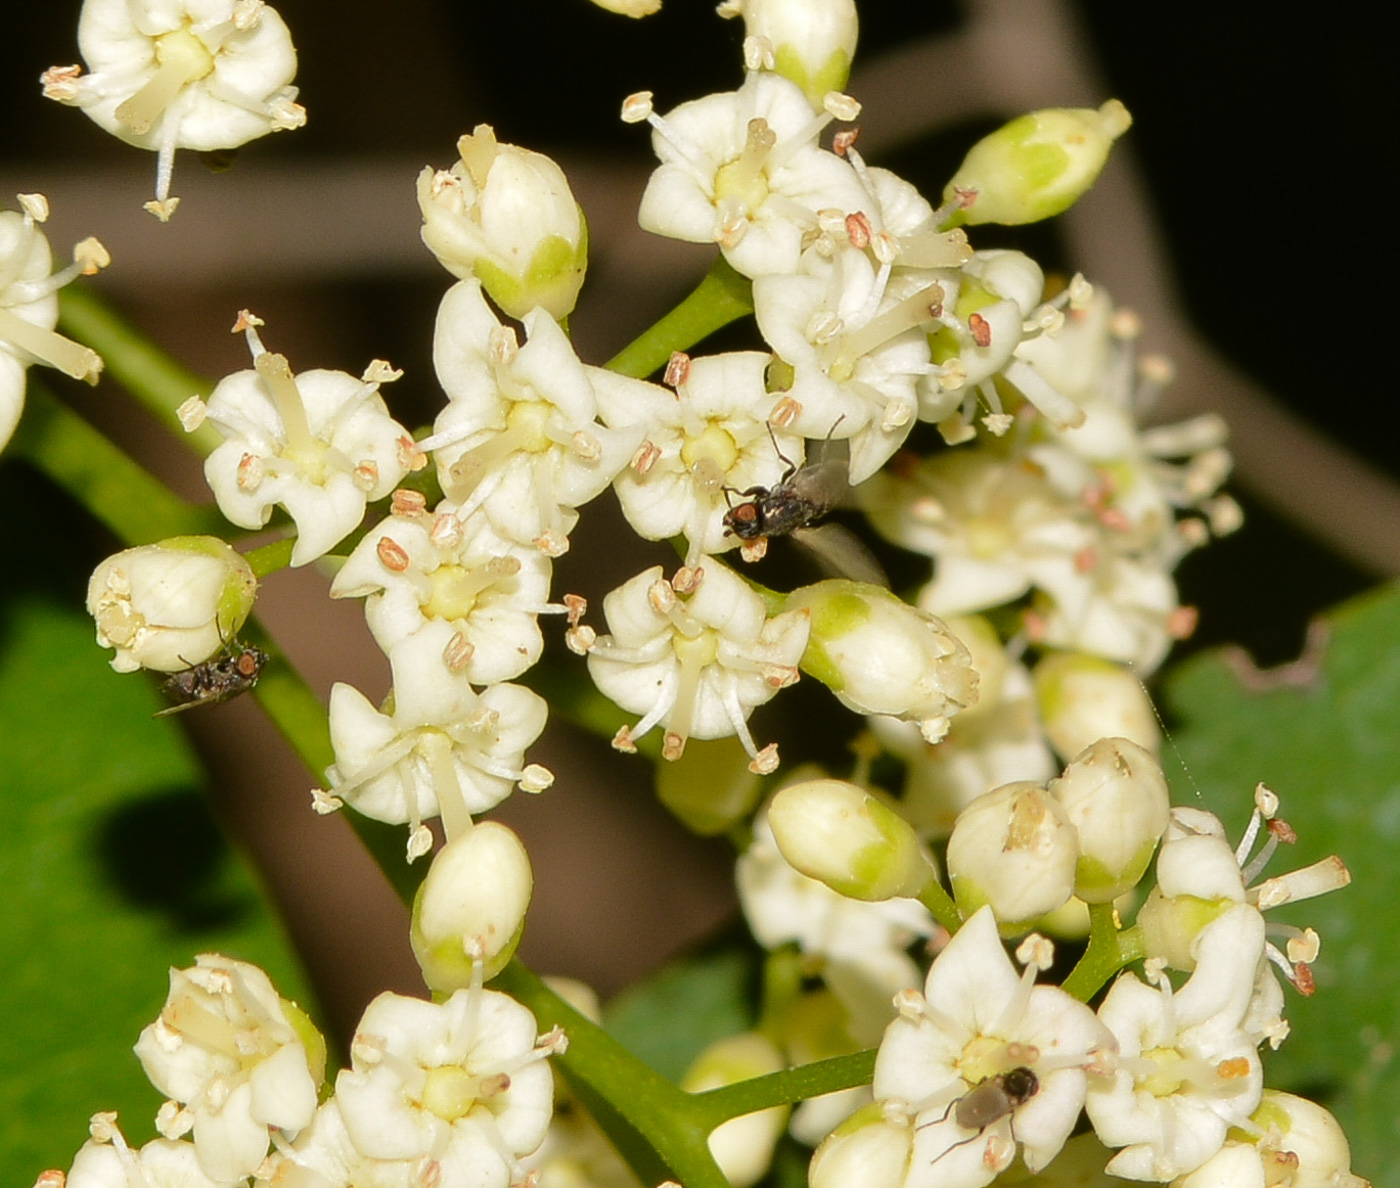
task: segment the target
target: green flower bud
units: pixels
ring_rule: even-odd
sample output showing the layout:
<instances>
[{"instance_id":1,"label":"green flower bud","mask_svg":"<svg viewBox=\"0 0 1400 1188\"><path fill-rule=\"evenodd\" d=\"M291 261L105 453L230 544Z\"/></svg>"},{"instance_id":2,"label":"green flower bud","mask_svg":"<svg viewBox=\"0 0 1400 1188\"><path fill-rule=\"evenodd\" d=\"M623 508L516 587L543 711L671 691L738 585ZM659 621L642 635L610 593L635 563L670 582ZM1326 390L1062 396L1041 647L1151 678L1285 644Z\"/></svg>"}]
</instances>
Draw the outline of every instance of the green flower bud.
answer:
<instances>
[{"instance_id":1,"label":"green flower bud","mask_svg":"<svg viewBox=\"0 0 1400 1188\"><path fill-rule=\"evenodd\" d=\"M946 859L954 897L965 919L986 903L990 905L1004 934L1020 933L1031 922L1061 907L1073 894L1078 851L1077 831L1058 801L1037 783L1022 781L1005 785L976 798L959 816L949 840Z\"/></svg>"},{"instance_id":2,"label":"green flower bud","mask_svg":"<svg viewBox=\"0 0 1400 1188\"><path fill-rule=\"evenodd\" d=\"M1159 888L1154 887L1136 916L1135 923L1142 931L1144 950L1147 956L1163 958L1172 969L1189 971L1195 969L1194 945L1201 930L1236 905L1237 901L1227 897L1208 899L1189 895L1165 896Z\"/></svg>"},{"instance_id":3,"label":"green flower bud","mask_svg":"<svg viewBox=\"0 0 1400 1188\"><path fill-rule=\"evenodd\" d=\"M1138 884L1169 821L1169 794L1164 776L1154 757L1135 743L1123 738L1104 738L1082 751L1066 768L1062 776L1049 784L1049 792L1057 799L1078 831L1079 847L1075 894L1087 903L1108 903Z\"/></svg>"},{"instance_id":4,"label":"green flower bud","mask_svg":"<svg viewBox=\"0 0 1400 1188\"><path fill-rule=\"evenodd\" d=\"M472 984L473 957L485 961L484 978L488 980L504 969L519 942L533 887L533 878L528 856L517 835L504 825L490 821L477 823L438 852L414 900L409 940L429 988L444 995Z\"/></svg>"},{"instance_id":5,"label":"green flower bud","mask_svg":"<svg viewBox=\"0 0 1400 1188\"><path fill-rule=\"evenodd\" d=\"M798 589L787 597L785 610L810 609L812 622L808 645L800 663L801 670L826 684L843 704L858 713L887 715L918 723L928 742L937 742L946 734L951 716L976 702L979 682L967 649L939 619L904 602L888 591L863 583L833 579Z\"/></svg>"},{"instance_id":6,"label":"green flower bud","mask_svg":"<svg viewBox=\"0 0 1400 1188\"><path fill-rule=\"evenodd\" d=\"M710 1151L733 1188L747 1188L762 1178L770 1166L775 1146L785 1127L789 1110L786 1106L778 1106L730 1119L719 1126L708 1137ZM714 1043L697 1058L680 1082L680 1088L694 1094L781 1070L786 1066L781 1054L771 1040L755 1031L732 1036Z\"/></svg>"},{"instance_id":7,"label":"green flower bud","mask_svg":"<svg viewBox=\"0 0 1400 1188\"><path fill-rule=\"evenodd\" d=\"M1132 118L1119 100L1109 100L1096 110L1053 108L1022 115L975 144L944 192L945 203L973 191L976 199L953 216L953 224L998 223L1012 225L1038 221L1063 212L1091 187L1105 164L1112 142L1130 127Z\"/></svg>"},{"instance_id":8,"label":"green flower bud","mask_svg":"<svg viewBox=\"0 0 1400 1188\"><path fill-rule=\"evenodd\" d=\"M831 91L843 91L848 80L858 35L858 22L854 0L741 0L736 4L721 7L721 15L732 15L736 10L743 13L746 36L763 38L772 47L775 71L802 88L815 110L821 111L825 95Z\"/></svg>"},{"instance_id":9,"label":"green flower bud","mask_svg":"<svg viewBox=\"0 0 1400 1188\"><path fill-rule=\"evenodd\" d=\"M932 859L906 820L856 785L836 779L817 779L787 786L776 794L767 813L778 848L787 862L803 874L820 881L846 897L866 901L880 901L896 897L916 897L936 877Z\"/></svg>"},{"instance_id":10,"label":"green flower bud","mask_svg":"<svg viewBox=\"0 0 1400 1188\"><path fill-rule=\"evenodd\" d=\"M461 279L476 277L499 307L517 320L538 306L560 321L574 309L587 265L588 239L585 219L558 164L542 154L498 142L490 125L479 125L472 134L458 140L459 161L447 171L422 170L417 183L419 205L424 219L421 238L448 271Z\"/></svg>"},{"instance_id":11,"label":"green flower bud","mask_svg":"<svg viewBox=\"0 0 1400 1188\"><path fill-rule=\"evenodd\" d=\"M256 601L257 580L248 562L228 544L213 536L183 536L123 551L101 562L89 581L87 605L96 622L98 645L117 649L111 665L119 673L143 668L172 673L204 662L221 649L241 628Z\"/></svg>"},{"instance_id":12,"label":"green flower bud","mask_svg":"<svg viewBox=\"0 0 1400 1188\"><path fill-rule=\"evenodd\" d=\"M761 778L750 770L750 757L736 736L707 740L692 739L677 760L656 765L654 776L658 799L692 831L702 836L719 835L753 811L761 790Z\"/></svg>"},{"instance_id":13,"label":"green flower bud","mask_svg":"<svg viewBox=\"0 0 1400 1188\"><path fill-rule=\"evenodd\" d=\"M1160 730L1153 707L1140 681L1123 666L1099 657L1070 652L1048 654L1035 668L1034 676L1037 699L1046 736L1061 759L1068 761L1100 738L1115 737L1129 739L1155 757L1160 747Z\"/></svg>"}]
</instances>

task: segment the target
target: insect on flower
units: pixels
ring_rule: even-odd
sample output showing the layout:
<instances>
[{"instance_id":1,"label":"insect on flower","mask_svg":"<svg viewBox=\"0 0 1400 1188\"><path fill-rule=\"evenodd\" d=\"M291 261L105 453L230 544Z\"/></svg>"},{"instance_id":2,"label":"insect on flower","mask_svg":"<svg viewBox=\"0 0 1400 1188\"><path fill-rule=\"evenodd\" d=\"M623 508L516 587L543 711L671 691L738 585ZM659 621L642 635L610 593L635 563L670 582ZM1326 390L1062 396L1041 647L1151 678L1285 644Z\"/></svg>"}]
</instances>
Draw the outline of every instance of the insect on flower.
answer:
<instances>
[{"instance_id":1,"label":"insect on flower","mask_svg":"<svg viewBox=\"0 0 1400 1188\"><path fill-rule=\"evenodd\" d=\"M770 487L755 486L739 493L725 487L726 500L732 494L738 494L743 502L730 506L723 518L725 533L746 541L792 533L820 518L839 502L848 488L848 445L844 441L833 443L829 433L818 455L799 466L780 452L770 424L767 428L778 458L787 465L777 485Z\"/></svg>"},{"instance_id":2,"label":"insect on flower","mask_svg":"<svg viewBox=\"0 0 1400 1188\"><path fill-rule=\"evenodd\" d=\"M224 702L249 691L256 685L270 656L257 647L229 641L221 653L203 662L173 674L162 683L162 691L176 704L157 712L156 716L164 716L209 704Z\"/></svg>"},{"instance_id":3,"label":"insect on flower","mask_svg":"<svg viewBox=\"0 0 1400 1188\"><path fill-rule=\"evenodd\" d=\"M972 1136L949 1145L933 1162L943 1158L949 1151L977 1140L992 1126L1003 1119L1010 1119L1014 1155L1014 1111L1035 1096L1040 1087L1039 1079L1031 1068L1018 1066L980 1081L951 1103L942 1116L919 1127L936 1125L946 1120L951 1114L955 1123L960 1129L976 1131Z\"/></svg>"},{"instance_id":4,"label":"insect on flower","mask_svg":"<svg viewBox=\"0 0 1400 1188\"><path fill-rule=\"evenodd\" d=\"M780 452L770 424L768 431L776 454L787 466L776 486L756 486L740 492L725 487L725 495L738 494L743 502L731 505L723 517L725 534L736 536L748 546L759 546L752 556L745 552L746 561L761 558L768 537L790 535L814 557L822 569L832 575L889 589L889 582L879 562L853 533L838 524L812 525L844 499L849 487L849 442L831 439L840 418L826 438L800 467Z\"/></svg>"}]
</instances>

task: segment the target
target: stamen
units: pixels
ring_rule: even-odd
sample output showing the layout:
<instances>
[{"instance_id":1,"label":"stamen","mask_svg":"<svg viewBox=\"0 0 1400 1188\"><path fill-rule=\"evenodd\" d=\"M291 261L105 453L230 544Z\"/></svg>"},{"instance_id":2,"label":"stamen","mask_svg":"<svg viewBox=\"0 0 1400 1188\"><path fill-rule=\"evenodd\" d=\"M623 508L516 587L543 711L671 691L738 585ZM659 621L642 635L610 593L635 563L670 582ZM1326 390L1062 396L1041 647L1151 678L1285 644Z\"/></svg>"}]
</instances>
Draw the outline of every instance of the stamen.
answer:
<instances>
[{"instance_id":1,"label":"stamen","mask_svg":"<svg viewBox=\"0 0 1400 1188\"><path fill-rule=\"evenodd\" d=\"M104 362L97 353L54 332L35 325L7 309L0 308L0 336L37 360L72 377L96 385Z\"/></svg>"}]
</instances>

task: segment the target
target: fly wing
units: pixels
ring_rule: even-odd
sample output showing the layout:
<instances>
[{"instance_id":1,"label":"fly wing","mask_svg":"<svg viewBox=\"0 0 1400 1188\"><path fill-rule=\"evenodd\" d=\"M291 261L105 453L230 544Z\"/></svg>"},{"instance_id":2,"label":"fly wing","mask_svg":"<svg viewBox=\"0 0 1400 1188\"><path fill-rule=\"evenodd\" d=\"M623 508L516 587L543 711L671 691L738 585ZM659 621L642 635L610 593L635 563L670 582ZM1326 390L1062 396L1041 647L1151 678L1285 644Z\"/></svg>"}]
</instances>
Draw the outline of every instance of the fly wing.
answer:
<instances>
[{"instance_id":1,"label":"fly wing","mask_svg":"<svg viewBox=\"0 0 1400 1188\"><path fill-rule=\"evenodd\" d=\"M813 445L803 466L793 475L788 484L790 490L814 509L811 518L816 518L840 504L850 489L849 476L849 441L845 439L829 439Z\"/></svg>"},{"instance_id":2,"label":"fly wing","mask_svg":"<svg viewBox=\"0 0 1400 1188\"><path fill-rule=\"evenodd\" d=\"M828 523L799 529L791 533L792 538L809 552L823 572L833 577L847 579L889 589L889 580L878 560L855 534L841 524Z\"/></svg>"}]
</instances>

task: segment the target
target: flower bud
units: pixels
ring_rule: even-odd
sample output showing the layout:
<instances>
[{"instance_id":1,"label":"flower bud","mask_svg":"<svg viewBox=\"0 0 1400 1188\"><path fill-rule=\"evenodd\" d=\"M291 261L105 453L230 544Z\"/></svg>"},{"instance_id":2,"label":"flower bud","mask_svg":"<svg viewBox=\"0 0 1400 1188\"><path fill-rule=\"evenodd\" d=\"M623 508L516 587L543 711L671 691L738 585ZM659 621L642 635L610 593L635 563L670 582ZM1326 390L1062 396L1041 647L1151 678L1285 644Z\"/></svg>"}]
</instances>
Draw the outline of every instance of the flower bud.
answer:
<instances>
[{"instance_id":1,"label":"flower bud","mask_svg":"<svg viewBox=\"0 0 1400 1188\"><path fill-rule=\"evenodd\" d=\"M1276 1180L1270 1178L1265 1182L1295 1185L1300 1188L1311 1185L1341 1188L1364 1188L1366 1182L1350 1172L1351 1151L1344 1132L1334 1116L1320 1105L1301 1097L1275 1090L1264 1089L1260 1105L1250 1118L1265 1134L1258 1144L1258 1153L1268 1173L1289 1173Z\"/></svg>"},{"instance_id":2,"label":"flower bud","mask_svg":"<svg viewBox=\"0 0 1400 1188\"><path fill-rule=\"evenodd\" d=\"M1160 748L1160 729L1151 703L1139 680L1122 666L1096 656L1060 651L1042 658L1034 672L1037 699L1046 736L1062 760L1068 761L1099 738L1115 737L1128 739L1155 756Z\"/></svg>"},{"instance_id":3,"label":"flower bud","mask_svg":"<svg viewBox=\"0 0 1400 1188\"><path fill-rule=\"evenodd\" d=\"M746 36L764 38L773 49L775 71L801 87L816 111L822 110L823 99L828 92L845 90L858 37L858 23L854 0L742 0L738 6L744 18Z\"/></svg>"},{"instance_id":4,"label":"flower bud","mask_svg":"<svg viewBox=\"0 0 1400 1188\"><path fill-rule=\"evenodd\" d=\"M778 1106L733 1118L719 1125L709 1136L710 1151L730 1184L737 1188L747 1188L764 1176L770 1166L775 1145L786 1123L788 1107ZM714 1043L697 1058L680 1082L680 1088L691 1093L717 1088L782 1070L786 1064L773 1042L755 1031L732 1036Z\"/></svg>"},{"instance_id":5,"label":"flower bud","mask_svg":"<svg viewBox=\"0 0 1400 1188\"><path fill-rule=\"evenodd\" d=\"M954 216L953 222L966 224L997 223L1012 225L1038 221L1063 212L1093 185L1107 159L1112 142L1131 125L1131 116L1119 100L1109 100L1096 110L1053 108L1022 115L981 140L973 147L944 191L944 202L952 201L962 192L976 191L976 199Z\"/></svg>"},{"instance_id":6,"label":"flower bud","mask_svg":"<svg viewBox=\"0 0 1400 1188\"><path fill-rule=\"evenodd\" d=\"M422 170L417 181L418 201L424 220L422 240L450 273L464 280L477 277L490 296L507 314L518 319L538 306L558 320L572 312L585 275L588 242L586 222L560 167L546 156L516 146L499 144L491 127L483 124L457 142L460 159L449 171Z\"/></svg>"},{"instance_id":7,"label":"flower bud","mask_svg":"<svg viewBox=\"0 0 1400 1188\"><path fill-rule=\"evenodd\" d=\"M1159 765L1146 750L1125 738L1104 738L1082 751L1066 768L1063 775L1048 787L1078 831L1079 845L1075 894L1088 903L1109 902L1138 884L1169 821L1169 792Z\"/></svg>"},{"instance_id":8,"label":"flower bud","mask_svg":"<svg viewBox=\"0 0 1400 1188\"><path fill-rule=\"evenodd\" d=\"M1213 814L1200 810L1179 807L1170 811L1170 821L1159 851L1156 866L1157 886L1152 889L1134 921L1141 928L1146 956L1163 958L1171 968L1188 971L1196 967L1194 949L1197 936L1209 923L1247 898L1238 858L1225 837L1223 826Z\"/></svg>"},{"instance_id":9,"label":"flower bud","mask_svg":"<svg viewBox=\"0 0 1400 1188\"><path fill-rule=\"evenodd\" d=\"M1021 926L1063 905L1073 893L1079 849L1076 830L1058 801L1044 787L1024 780L1002 786L976 799L960 814L949 840L946 859L955 899L965 919L986 903L990 905L1004 933L1022 931Z\"/></svg>"},{"instance_id":10,"label":"flower bud","mask_svg":"<svg viewBox=\"0 0 1400 1188\"><path fill-rule=\"evenodd\" d=\"M913 1133L909 1125L887 1120L881 1103L875 1102L861 1109L835 1129L822 1143L813 1156L809 1172L809 1188L880 1188L885 1185L903 1183L912 1153Z\"/></svg>"},{"instance_id":11,"label":"flower bud","mask_svg":"<svg viewBox=\"0 0 1400 1188\"><path fill-rule=\"evenodd\" d=\"M896 897L917 897L935 876L932 860L905 819L857 786L837 779L817 779L784 787L775 796L768 810L768 819L782 857L798 871L829 886L843 896L864 901L881 901Z\"/></svg>"},{"instance_id":12,"label":"flower bud","mask_svg":"<svg viewBox=\"0 0 1400 1188\"><path fill-rule=\"evenodd\" d=\"M936 743L946 734L951 716L977 701L978 674L972 669L968 650L937 617L908 605L886 590L859 582L828 580L795 590L786 600L785 610L810 609L811 631L800 669L826 684L846 707L863 714L883 714L917 722L927 741Z\"/></svg>"},{"instance_id":13,"label":"flower bud","mask_svg":"<svg viewBox=\"0 0 1400 1188\"><path fill-rule=\"evenodd\" d=\"M749 755L738 738L732 736L713 740L692 740L677 760L656 765L654 774L657 799L691 830L702 837L722 834L739 820L748 816L757 803L761 786L760 777L751 771Z\"/></svg>"},{"instance_id":14,"label":"flower bud","mask_svg":"<svg viewBox=\"0 0 1400 1188\"><path fill-rule=\"evenodd\" d=\"M177 672L206 661L235 636L251 611L256 595L257 580L248 562L227 543L213 536L183 536L123 551L101 562L89 580L87 606L96 621L98 645L117 649L111 664L117 672L130 672L142 667L164 672Z\"/></svg>"},{"instance_id":15,"label":"flower bud","mask_svg":"<svg viewBox=\"0 0 1400 1188\"><path fill-rule=\"evenodd\" d=\"M532 892L533 876L526 851L516 834L499 822L480 822L439 850L415 898L411 923L410 941L428 987L445 994L471 985L474 954L485 961L484 977L488 980L506 966L520 939Z\"/></svg>"}]
</instances>

